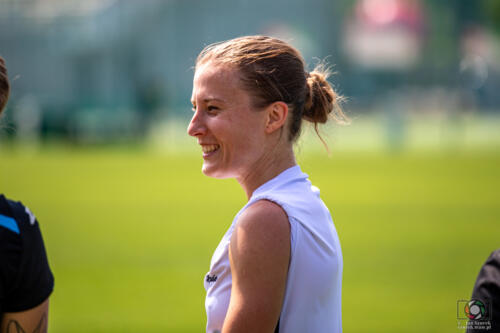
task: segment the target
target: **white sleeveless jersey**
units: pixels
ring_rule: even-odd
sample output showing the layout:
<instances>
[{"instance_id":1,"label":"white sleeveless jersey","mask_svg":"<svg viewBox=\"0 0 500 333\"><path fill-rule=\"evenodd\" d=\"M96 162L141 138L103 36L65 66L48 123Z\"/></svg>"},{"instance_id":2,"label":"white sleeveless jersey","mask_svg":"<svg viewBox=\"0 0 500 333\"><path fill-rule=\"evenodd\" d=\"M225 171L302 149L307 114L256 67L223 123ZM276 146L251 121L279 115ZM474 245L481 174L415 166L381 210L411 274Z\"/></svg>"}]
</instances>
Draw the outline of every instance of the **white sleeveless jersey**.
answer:
<instances>
[{"instance_id":1,"label":"white sleeveless jersey","mask_svg":"<svg viewBox=\"0 0 500 333\"><path fill-rule=\"evenodd\" d=\"M328 209L319 197L319 190L310 183L306 174L302 173L298 165L286 170L257 189L248 202L238 213L217 248L211 260L210 270L205 277L207 324L207 333L217 333L221 331L228 308L231 292L232 279L228 254L230 239L240 214L249 206L259 200L269 200L281 206L288 216L291 228L291 255L284 299L279 321L279 332L290 333L336 333L342 331L341 316L341 286L343 263L339 239Z\"/></svg>"}]
</instances>

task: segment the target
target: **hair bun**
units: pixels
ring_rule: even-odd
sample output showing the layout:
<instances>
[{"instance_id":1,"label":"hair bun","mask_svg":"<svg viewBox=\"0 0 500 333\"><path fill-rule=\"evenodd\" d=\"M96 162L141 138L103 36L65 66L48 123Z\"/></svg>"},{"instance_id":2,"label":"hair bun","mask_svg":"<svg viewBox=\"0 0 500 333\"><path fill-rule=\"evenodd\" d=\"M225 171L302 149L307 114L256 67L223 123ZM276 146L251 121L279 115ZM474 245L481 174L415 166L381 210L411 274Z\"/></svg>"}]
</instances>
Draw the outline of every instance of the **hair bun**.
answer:
<instances>
[{"instance_id":1,"label":"hair bun","mask_svg":"<svg viewBox=\"0 0 500 333\"><path fill-rule=\"evenodd\" d=\"M327 80L329 73L317 68L307 75L307 86L309 90L307 94L303 114L303 118L308 121L315 123L326 123L328 119L328 115L337 107L337 95Z\"/></svg>"}]
</instances>

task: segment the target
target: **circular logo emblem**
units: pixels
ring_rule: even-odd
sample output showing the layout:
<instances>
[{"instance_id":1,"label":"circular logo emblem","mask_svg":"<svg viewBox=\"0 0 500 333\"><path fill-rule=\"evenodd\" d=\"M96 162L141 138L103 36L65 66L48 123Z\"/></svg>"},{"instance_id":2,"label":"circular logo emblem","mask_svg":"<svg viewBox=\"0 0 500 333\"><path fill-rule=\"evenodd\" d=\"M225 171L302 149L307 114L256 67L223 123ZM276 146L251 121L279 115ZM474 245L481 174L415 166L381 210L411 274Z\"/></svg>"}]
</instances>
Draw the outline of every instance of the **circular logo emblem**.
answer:
<instances>
[{"instance_id":1,"label":"circular logo emblem","mask_svg":"<svg viewBox=\"0 0 500 333\"><path fill-rule=\"evenodd\" d=\"M482 319L485 314L485 308L484 303L478 300L470 300L465 306L465 313L468 318L473 320Z\"/></svg>"}]
</instances>

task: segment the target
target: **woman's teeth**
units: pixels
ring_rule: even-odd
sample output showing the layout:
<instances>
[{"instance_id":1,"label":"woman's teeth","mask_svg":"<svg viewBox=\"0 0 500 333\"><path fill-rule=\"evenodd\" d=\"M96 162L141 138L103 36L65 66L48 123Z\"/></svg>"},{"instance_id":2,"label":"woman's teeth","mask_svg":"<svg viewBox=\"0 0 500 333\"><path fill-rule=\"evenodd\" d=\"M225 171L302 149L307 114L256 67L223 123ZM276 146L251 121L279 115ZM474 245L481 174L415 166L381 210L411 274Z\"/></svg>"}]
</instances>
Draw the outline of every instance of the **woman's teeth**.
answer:
<instances>
[{"instance_id":1,"label":"woman's teeth","mask_svg":"<svg viewBox=\"0 0 500 333\"><path fill-rule=\"evenodd\" d=\"M216 144L212 145L203 145L202 148L203 153L209 153L214 151L218 149L220 146Z\"/></svg>"}]
</instances>

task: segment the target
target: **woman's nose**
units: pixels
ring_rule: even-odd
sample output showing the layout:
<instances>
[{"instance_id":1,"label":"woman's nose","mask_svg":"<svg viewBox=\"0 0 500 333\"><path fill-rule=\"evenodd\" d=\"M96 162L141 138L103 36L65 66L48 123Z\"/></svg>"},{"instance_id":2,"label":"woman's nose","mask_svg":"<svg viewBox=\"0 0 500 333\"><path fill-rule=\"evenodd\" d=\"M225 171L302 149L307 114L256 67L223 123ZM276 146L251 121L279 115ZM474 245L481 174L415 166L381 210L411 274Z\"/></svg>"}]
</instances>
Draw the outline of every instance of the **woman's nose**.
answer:
<instances>
[{"instance_id":1,"label":"woman's nose","mask_svg":"<svg viewBox=\"0 0 500 333\"><path fill-rule=\"evenodd\" d=\"M187 131L189 135L194 137L202 135L206 132L206 128L201 118L202 118L199 113L199 111L195 111L191 120L188 126Z\"/></svg>"}]
</instances>

